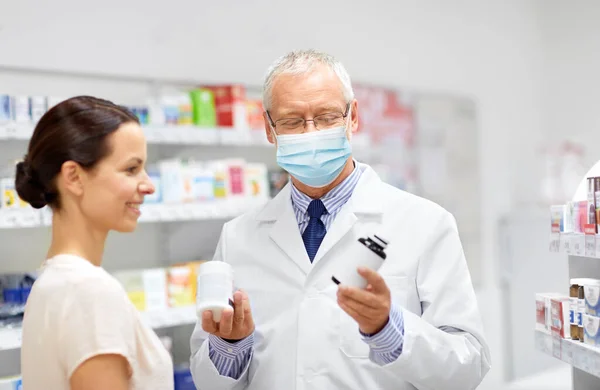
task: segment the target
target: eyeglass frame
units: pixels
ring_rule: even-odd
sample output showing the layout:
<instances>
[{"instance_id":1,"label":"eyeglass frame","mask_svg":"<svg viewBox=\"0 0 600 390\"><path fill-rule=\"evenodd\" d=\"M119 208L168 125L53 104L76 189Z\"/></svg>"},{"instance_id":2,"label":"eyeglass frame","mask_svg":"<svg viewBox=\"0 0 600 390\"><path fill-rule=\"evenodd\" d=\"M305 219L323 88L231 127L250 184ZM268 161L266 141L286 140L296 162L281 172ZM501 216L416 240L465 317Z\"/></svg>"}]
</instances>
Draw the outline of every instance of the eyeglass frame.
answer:
<instances>
[{"instance_id":1,"label":"eyeglass frame","mask_svg":"<svg viewBox=\"0 0 600 390\"><path fill-rule=\"evenodd\" d=\"M313 124L318 131L322 130L318 128L317 128L314 121L315 117L311 119L307 119L299 117L295 118L282 118L277 121L279 121L289 119L302 119L303 122L302 127L305 131L307 122L313 122ZM344 120L348 116L350 108L351 102L352 101L348 101L346 107L345 111L346 112L342 113L342 117ZM273 129L275 130L276 126L276 122L274 122L270 115L270 112L266 109L266 113L270 123ZM315 116L317 117L330 114L333 112L329 112L327 113L322 114Z\"/></svg>"}]
</instances>

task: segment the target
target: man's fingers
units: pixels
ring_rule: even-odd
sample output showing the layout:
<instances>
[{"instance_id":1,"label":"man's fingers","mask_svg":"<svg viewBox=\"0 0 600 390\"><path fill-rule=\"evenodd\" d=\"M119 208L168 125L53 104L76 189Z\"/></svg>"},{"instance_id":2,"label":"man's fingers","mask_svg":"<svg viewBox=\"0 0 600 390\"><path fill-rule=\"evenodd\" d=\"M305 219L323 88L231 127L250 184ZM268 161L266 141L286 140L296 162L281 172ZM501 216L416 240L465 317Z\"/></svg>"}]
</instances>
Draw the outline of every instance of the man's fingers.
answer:
<instances>
[{"instance_id":1,"label":"man's fingers","mask_svg":"<svg viewBox=\"0 0 600 390\"><path fill-rule=\"evenodd\" d=\"M367 282L371 285L374 293L383 292L387 290L387 286L383 278L380 274L373 270L369 268L363 267L359 267L357 270L360 275L365 278Z\"/></svg>"},{"instance_id":2,"label":"man's fingers","mask_svg":"<svg viewBox=\"0 0 600 390\"><path fill-rule=\"evenodd\" d=\"M244 318L245 312L244 314L243 299L243 294L239 291L234 294L234 309L233 322L233 326L237 327L241 326L244 322Z\"/></svg>"},{"instance_id":3,"label":"man's fingers","mask_svg":"<svg viewBox=\"0 0 600 390\"><path fill-rule=\"evenodd\" d=\"M243 291L241 291L242 297L242 304L244 315L245 321L253 323L253 318L252 316L250 303L248 295Z\"/></svg>"},{"instance_id":4,"label":"man's fingers","mask_svg":"<svg viewBox=\"0 0 600 390\"><path fill-rule=\"evenodd\" d=\"M375 318L378 314L378 309L376 309L365 305L352 299L341 296L338 299L338 304L343 305L351 309L365 318Z\"/></svg>"},{"instance_id":5,"label":"man's fingers","mask_svg":"<svg viewBox=\"0 0 600 390\"><path fill-rule=\"evenodd\" d=\"M202 317L202 327L205 332L212 334L216 332L217 332L217 324L214 322L213 317L212 311L207 310L203 312Z\"/></svg>"},{"instance_id":6,"label":"man's fingers","mask_svg":"<svg viewBox=\"0 0 600 390\"><path fill-rule=\"evenodd\" d=\"M340 285L338 289L338 296L354 301L371 308L376 309L380 307L381 305L377 296L371 292L348 286Z\"/></svg>"},{"instance_id":7,"label":"man's fingers","mask_svg":"<svg viewBox=\"0 0 600 390\"><path fill-rule=\"evenodd\" d=\"M219 323L219 333L224 336L228 336L231 334L233 327L233 318L234 314L233 309L228 307L228 308L224 309L221 316L221 320Z\"/></svg>"},{"instance_id":8,"label":"man's fingers","mask_svg":"<svg viewBox=\"0 0 600 390\"><path fill-rule=\"evenodd\" d=\"M338 302L339 306L351 317L358 323L365 322L367 319L363 316L356 310L351 307L344 302Z\"/></svg>"}]
</instances>

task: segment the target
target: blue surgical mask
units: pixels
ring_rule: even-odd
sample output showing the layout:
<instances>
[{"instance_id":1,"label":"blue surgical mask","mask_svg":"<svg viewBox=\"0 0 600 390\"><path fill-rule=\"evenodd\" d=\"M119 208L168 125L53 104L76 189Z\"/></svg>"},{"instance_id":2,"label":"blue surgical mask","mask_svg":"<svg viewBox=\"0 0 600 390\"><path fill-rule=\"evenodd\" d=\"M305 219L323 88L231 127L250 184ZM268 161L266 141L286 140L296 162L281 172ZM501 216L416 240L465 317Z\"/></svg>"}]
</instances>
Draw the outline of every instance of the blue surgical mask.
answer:
<instances>
[{"instance_id":1,"label":"blue surgical mask","mask_svg":"<svg viewBox=\"0 0 600 390\"><path fill-rule=\"evenodd\" d=\"M352 152L351 145L346 135L346 126L337 128L292 135L277 135L277 161L280 167L305 185L315 188L325 187L330 184L339 176Z\"/></svg>"}]
</instances>

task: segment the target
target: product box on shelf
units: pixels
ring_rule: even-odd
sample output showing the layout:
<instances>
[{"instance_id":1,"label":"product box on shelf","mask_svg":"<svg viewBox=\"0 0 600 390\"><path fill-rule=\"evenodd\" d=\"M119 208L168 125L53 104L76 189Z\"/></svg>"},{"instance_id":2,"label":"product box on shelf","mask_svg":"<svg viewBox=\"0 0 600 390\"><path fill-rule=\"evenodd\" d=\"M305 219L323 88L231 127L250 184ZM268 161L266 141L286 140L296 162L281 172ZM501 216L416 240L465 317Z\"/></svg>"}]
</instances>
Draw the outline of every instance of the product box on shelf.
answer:
<instances>
[{"instance_id":1,"label":"product box on shelf","mask_svg":"<svg viewBox=\"0 0 600 390\"><path fill-rule=\"evenodd\" d=\"M194 305L195 303L196 281L194 268L187 265L180 266L172 266L167 269L168 281L168 298L170 307L180 307Z\"/></svg>"},{"instance_id":2,"label":"product box on shelf","mask_svg":"<svg viewBox=\"0 0 600 390\"><path fill-rule=\"evenodd\" d=\"M139 311L165 310L168 306L167 297L167 278L165 269L161 268L154 269L132 270L125 270L114 273L113 275L123 286L130 300Z\"/></svg>"},{"instance_id":3,"label":"product box on shelf","mask_svg":"<svg viewBox=\"0 0 600 390\"><path fill-rule=\"evenodd\" d=\"M17 208L21 206L21 202L18 196L17 192L15 188L15 182L13 178L0 178L0 208Z\"/></svg>"},{"instance_id":4,"label":"product box on shelf","mask_svg":"<svg viewBox=\"0 0 600 390\"><path fill-rule=\"evenodd\" d=\"M246 195L245 188L245 184L244 171L245 161L241 159L230 159L225 161L228 168L228 185L229 183L228 192L228 196L236 198L242 197Z\"/></svg>"},{"instance_id":5,"label":"product box on shelf","mask_svg":"<svg viewBox=\"0 0 600 390\"><path fill-rule=\"evenodd\" d=\"M569 314L570 302L569 297L564 296L562 297L557 297L551 298L551 319L550 317L551 324L550 328L552 335L562 338L571 338L570 331L570 323Z\"/></svg>"},{"instance_id":6,"label":"product box on shelf","mask_svg":"<svg viewBox=\"0 0 600 390\"><path fill-rule=\"evenodd\" d=\"M583 341L584 343L592 346L596 346L600 345L600 318L587 314L583 314L583 323L584 337Z\"/></svg>"},{"instance_id":7,"label":"product box on shelf","mask_svg":"<svg viewBox=\"0 0 600 390\"><path fill-rule=\"evenodd\" d=\"M41 118L48 110L47 99L45 96L30 96L30 102L29 106L30 110L30 117L33 122L37 123Z\"/></svg>"},{"instance_id":8,"label":"product box on shelf","mask_svg":"<svg viewBox=\"0 0 600 390\"><path fill-rule=\"evenodd\" d=\"M248 117L248 125L251 130L257 132L264 137L265 135L265 128L264 117L263 115L264 111L261 99L248 99L246 102L247 113Z\"/></svg>"},{"instance_id":9,"label":"product box on shelf","mask_svg":"<svg viewBox=\"0 0 600 390\"><path fill-rule=\"evenodd\" d=\"M593 225L594 233L597 233L596 212L596 199L595 195L598 190L596 187L596 177L590 177L586 179L588 183L587 206L587 219L586 223L589 225Z\"/></svg>"},{"instance_id":10,"label":"product box on shelf","mask_svg":"<svg viewBox=\"0 0 600 390\"><path fill-rule=\"evenodd\" d=\"M11 96L7 95L4 95L0 94L0 123L2 122L6 122L11 121L13 117L12 110L12 100Z\"/></svg>"},{"instance_id":11,"label":"product box on shelf","mask_svg":"<svg viewBox=\"0 0 600 390\"><path fill-rule=\"evenodd\" d=\"M551 232L556 233L564 232L564 225L566 213L566 205L552 205L551 208Z\"/></svg>"},{"instance_id":12,"label":"product box on shelf","mask_svg":"<svg viewBox=\"0 0 600 390\"><path fill-rule=\"evenodd\" d=\"M18 123L24 123L32 121L31 113L30 100L28 96L18 95L20 96L13 96L12 103L12 108L13 120Z\"/></svg>"},{"instance_id":13,"label":"product box on shelf","mask_svg":"<svg viewBox=\"0 0 600 390\"><path fill-rule=\"evenodd\" d=\"M558 293L536 293L536 329L543 332L550 334L552 325L551 304L553 298L559 298L564 297Z\"/></svg>"},{"instance_id":14,"label":"product box on shelf","mask_svg":"<svg viewBox=\"0 0 600 390\"><path fill-rule=\"evenodd\" d=\"M267 168L265 164L261 164L247 163L245 169L246 188L249 195L254 198L267 199L269 196L269 191L268 172Z\"/></svg>"},{"instance_id":15,"label":"product box on shelf","mask_svg":"<svg viewBox=\"0 0 600 390\"><path fill-rule=\"evenodd\" d=\"M246 90L243 85L236 84L232 85L210 85L202 86L202 88L211 90L214 95L216 111L217 125L221 127L227 127L241 129L248 127L248 122L246 104Z\"/></svg>"},{"instance_id":16,"label":"product box on shelf","mask_svg":"<svg viewBox=\"0 0 600 390\"><path fill-rule=\"evenodd\" d=\"M190 91L190 95L192 103L193 121L194 125L202 127L217 127L217 118L214 92L209 89L203 88L199 88Z\"/></svg>"},{"instance_id":17,"label":"product box on shelf","mask_svg":"<svg viewBox=\"0 0 600 390\"><path fill-rule=\"evenodd\" d=\"M585 314L596 316L600 316L600 302L599 298L600 294L600 280L594 279L585 279L583 286L584 290L585 310Z\"/></svg>"}]
</instances>

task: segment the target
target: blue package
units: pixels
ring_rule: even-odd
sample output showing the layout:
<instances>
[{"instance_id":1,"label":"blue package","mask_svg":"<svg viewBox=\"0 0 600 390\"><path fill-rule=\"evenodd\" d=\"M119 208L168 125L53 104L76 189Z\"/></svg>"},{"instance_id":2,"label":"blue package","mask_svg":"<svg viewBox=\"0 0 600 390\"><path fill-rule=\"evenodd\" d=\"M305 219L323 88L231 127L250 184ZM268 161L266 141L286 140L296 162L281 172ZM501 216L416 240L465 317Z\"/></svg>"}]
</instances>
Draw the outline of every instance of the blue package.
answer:
<instances>
[{"instance_id":1,"label":"blue package","mask_svg":"<svg viewBox=\"0 0 600 390\"><path fill-rule=\"evenodd\" d=\"M176 367L174 371L174 390L196 390L191 373L189 367Z\"/></svg>"},{"instance_id":2,"label":"blue package","mask_svg":"<svg viewBox=\"0 0 600 390\"><path fill-rule=\"evenodd\" d=\"M0 95L0 122L6 121L10 121L12 119L11 108L12 106L11 101L11 97L8 95Z\"/></svg>"}]
</instances>

